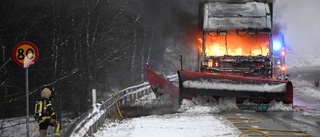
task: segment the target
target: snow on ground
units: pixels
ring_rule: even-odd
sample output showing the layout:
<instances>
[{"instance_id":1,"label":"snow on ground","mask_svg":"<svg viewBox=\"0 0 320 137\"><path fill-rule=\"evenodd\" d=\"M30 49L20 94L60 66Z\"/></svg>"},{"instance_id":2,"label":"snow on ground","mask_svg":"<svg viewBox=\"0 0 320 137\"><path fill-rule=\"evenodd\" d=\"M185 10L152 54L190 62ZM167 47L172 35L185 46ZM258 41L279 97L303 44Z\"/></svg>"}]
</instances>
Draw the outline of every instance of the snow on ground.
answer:
<instances>
[{"instance_id":1,"label":"snow on ground","mask_svg":"<svg viewBox=\"0 0 320 137\"><path fill-rule=\"evenodd\" d=\"M294 83L294 87L298 87L300 88L295 88L295 93L297 93L297 94L311 97L315 98L319 100L320 100L320 93L319 89L314 88L314 83L311 83L305 80L297 79L292 79L294 80L290 80Z\"/></svg>"},{"instance_id":2,"label":"snow on ground","mask_svg":"<svg viewBox=\"0 0 320 137\"><path fill-rule=\"evenodd\" d=\"M269 111L292 111L292 106L293 108L292 104L283 104L282 100L281 102L271 101L269 104L268 112Z\"/></svg>"},{"instance_id":3,"label":"snow on ground","mask_svg":"<svg viewBox=\"0 0 320 137\"><path fill-rule=\"evenodd\" d=\"M307 117L311 117L320 118L320 114L319 111L305 111L304 113L303 111L303 116Z\"/></svg>"},{"instance_id":4,"label":"snow on ground","mask_svg":"<svg viewBox=\"0 0 320 137\"><path fill-rule=\"evenodd\" d=\"M226 119L222 116L215 114L221 111L219 104L215 99L207 97L201 97L191 100L183 100L181 108L179 109L179 113L172 114L158 115L153 115L127 119L120 121L116 120L116 121L107 120L103 127L93 136L98 137L115 137L113 136L122 137L170 137L174 136L193 137L214 137L218 136L229 137L233 137L239 135L240 131L235 127ZM149 107L172 103L170 97L155 98L155 95L152 93L142 98L137 100L132 106L141 106L148 105L145 107ZM226 105L224 108L229 108L231 107Z\"/></svg>"},{"instance_id":5,"label":"snow on ground","mask_svg":"<svg viewBox=\"0 0 320 137\"><path fill-rule=\"evenodd\" d=\"M192 100L183 99L182 104L179 109L178 112L191 113L218 113L222 111L227 111L236 110L238 109L237 105L236 107L235 98L220 98L219 101L218 101L212 97L206 96L198 96L197 98L193 98Z\"/></svg>"},{"instance_id":6,"label":"snow on ground","mask_svg":"<svg viewBox=\"0 0 320 137\"><path fill-rule=\"evenodd\" d=\"M170 137L174 136L193 137L215 137L219 136L228 137L237 137L241 132L224 117L218 114L220 112L237 110L235 98L222 98L217 101L212 97L204 96L200 96L189 100L184 99L181 106L176 114L154 115L146 116L135 118L125 119L121 121L118 120L114 121L108 120L98 132L93 135L96 137L111 137L115 136L122 137L147 137L151 136L156 137ZM163 96L157 99L153 93L152 93L136 101L132 106L143 106L150 107L168 104L172 103L170 97ZM281 102L272 102L270 111L291 111L292 105L286 105Z\"/></svg>"},{"instance_id":7,"label":"snow on ground","mask_svg":"<svg viewBox=\"0 0 320 137\"><path fill-rule=\"evenodd\" d=\"M161 96L157 98L156 98L155 94L150 94L146 95L136 100L132 105L133 106L141 106L146 108L150 108L154 107L163 106L170 104L174 103L173 102L169 96Z\"/></svg>"},{"instance_id":8,"label":"snow on ground","mask_svg":"<svg viewBox=\"0 0 320 137\"><path fill-rule=\"evenodd\" d=\"M107 122L101 130L97 132L94 136L99 137L153 137L171 137L175 136L192 137L209 137L216 136L233 137L238 135L239 131L229 122L224 118L218 115L204 114L196 114L176 113L178 114L155 115L147 116L119 121L111 122Z\"/></svg>"},{"instance_id":9,"label":"snow on ground","mask_svg":"<svg viewBox=\"0 0 320 137\"><path fill-rule=\"evenodd\" d=\"M27 136L26 133L26 117L17 117L15 118L3 119L1 122L0 126L1 126L0 136L3 137L18 137ZM37 123L31 115L29 118L29 134L30 136L32 132L32 137L34 137L38 136L39 132L39 128L35 126L37 125ZM51 134L47 137L51 137L50 135L54 133L54 128L50 127L48 129L48 134Z\"/></svg>"},{"instance_id":10,"label":"snow on ground","mask_svg":"<svg viewBox=\"0 0 320 137\"><path fill-rule=\"evenodd\" d=\"M86 123L79 125L83 127L78 131L79 132L73 134L72 136L76 137L80 137L85 136L87 132L90 128L90 126L92 126L105 112L105 110L101 110L100 108L101 104L99 103L93 105L92 104L93 108L87 117L88 119L84 122Z\"/></svg>"},{"instance_id":11,"label":"snow on ground","mask_svg":"<svg viewBox=\"0 0 320 137\"><path fill-rule=\"evenodd\" d=\"M286 60L286 65L288 69L295 68L301 68L310 67L319 66L320 64L320 58L319 56L309 55L303 55L299 54L289 51L287 51L288 55L287 53Z\"/></svg>"},{"instance_id":12,"label":"snow on ground","mask_svg":"<svg viewBox=\"0 0 320 137\"><path fill-rule=\"evenodd\" d=\"M137 136L159 136L164 137L171 136L197 137L226 136L239 136L240 131L231 124L223 117L218 114L222 111L232 111L238 109L234 98L224 98L217 101L214 98L203 96L188 100L183 100L177 114L167 114L162 116L158 115L154 115L143 117L128 119L121 121L112 121L108 120L104 126L94 135L95 137L122 136L136 137ZM317 89L311 88L314 83L299 79L291 81L296 84L295 87L300 87L295 89L295 94L302 94L310 96L320 100L320 91ZM163 97L156 99L153 93L136 101L134 105L137 106L144 106L151 107L155 105L164 105L170 103L170 97ZM308 66L316 66L320 64L320 58L313 57L311 62L300 60L308 60L309 57L304 58L300 56L296 58L292 58L287 61L288 69L305 67ZM288 105L281 102L272 101L269 105L268 111L292 111L292 104ZM303 116L307 117L320 118L320 114L319 111L304 111ZM255 105L255 103L248 102L244 102L244 104L251 105Z\"/></svg>"}]
</instances>

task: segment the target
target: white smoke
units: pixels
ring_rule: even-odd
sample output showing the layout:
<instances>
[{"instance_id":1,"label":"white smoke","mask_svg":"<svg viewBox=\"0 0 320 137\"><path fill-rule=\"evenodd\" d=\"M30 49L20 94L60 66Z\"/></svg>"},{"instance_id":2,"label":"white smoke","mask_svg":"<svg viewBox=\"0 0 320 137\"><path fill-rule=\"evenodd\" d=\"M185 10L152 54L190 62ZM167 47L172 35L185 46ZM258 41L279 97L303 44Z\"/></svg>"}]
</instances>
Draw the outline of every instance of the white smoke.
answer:
<instances>
[{"instance_id":1,"label":"white smoke","mask_svg":"<svg viewBox=\"0 0 320 137\"><path fill-rule=\"evenodd\" d=\"M296 53L302 56L307 55L318 55L320 52L318 38L319 40L320 22L320 14L316 14L320 12L320 0L277 0L274 4L274 21L276 24L280 24L280 30L284 35L287 47L292 49Z\"/></svg>"}]
</instances>

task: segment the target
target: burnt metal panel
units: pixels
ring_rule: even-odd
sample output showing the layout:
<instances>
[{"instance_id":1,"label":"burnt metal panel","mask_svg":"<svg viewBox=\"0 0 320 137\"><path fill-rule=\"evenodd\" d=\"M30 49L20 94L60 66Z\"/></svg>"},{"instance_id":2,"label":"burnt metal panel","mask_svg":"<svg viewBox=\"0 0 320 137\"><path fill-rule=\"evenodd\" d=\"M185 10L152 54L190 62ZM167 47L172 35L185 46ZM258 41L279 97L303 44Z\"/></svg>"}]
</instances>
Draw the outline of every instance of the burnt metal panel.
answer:
<instances>
[{"instance_id":1,"label":"burnt metal panel","mask_svg":"<svg viewBox=\"0 0 320 137\"><path fill-rule=\"evenodd\" d=\"M267 29L265 28L271 29L272 24L271 21L271 13L270 8L268 3L253 2L239 3L217 2L210 2L203 5L202 8L203 12L201 12L203 19L202 26L204 31L226 30L237 29Z\"/></svg>"}]
</instances>

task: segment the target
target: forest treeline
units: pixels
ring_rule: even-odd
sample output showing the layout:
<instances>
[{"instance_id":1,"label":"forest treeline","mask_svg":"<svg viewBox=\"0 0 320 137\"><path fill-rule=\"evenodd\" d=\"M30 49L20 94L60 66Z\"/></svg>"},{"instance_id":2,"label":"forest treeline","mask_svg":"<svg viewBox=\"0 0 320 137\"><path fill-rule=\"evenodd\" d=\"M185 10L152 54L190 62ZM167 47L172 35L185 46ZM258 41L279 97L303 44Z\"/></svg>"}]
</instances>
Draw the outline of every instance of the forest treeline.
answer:
<instances>
[{"instance_id":1,"label":"forest treeline","mask_svg":"<svg viewBox=\"0 0 320 137\"><path fill-rule=\"evenodd\" d=\"M185 1L177 1L165 0L161 1L151 0L47 0L33 0L28 2L21 0L0 0L0 7L0 76L0 118L12 117L25 115L26 92L26 69L16 64L12 55L14 47L21 41L30 41L37 46L39 53L39 58L28 70L30 114L32 115L35 100L39 98L41 90L45 87L49 87L53 91L55 108L61 115L61 112L71 112L75 117L91 108L91 89L98 89L98 99L102 100L108 97L109 92L115 92L129 86L135 85L145 81L144 64L148 63L154 69L167 74L173 73L180 68L179 55L185 55L186 60L195 59L192 55L196 53L197 46L191 46L198 42L199 31L197 27L197 3L191 0Z\"/></svg>"}]
</instances>

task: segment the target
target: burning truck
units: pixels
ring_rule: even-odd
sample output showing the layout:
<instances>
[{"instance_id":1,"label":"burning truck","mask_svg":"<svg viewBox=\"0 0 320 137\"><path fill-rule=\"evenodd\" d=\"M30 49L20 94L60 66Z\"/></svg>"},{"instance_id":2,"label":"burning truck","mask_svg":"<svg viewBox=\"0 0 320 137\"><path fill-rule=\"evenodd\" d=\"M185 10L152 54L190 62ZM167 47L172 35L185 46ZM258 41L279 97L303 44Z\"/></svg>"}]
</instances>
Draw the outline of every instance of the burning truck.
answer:
<instances>
[{"instance_id":1,"label":"burning truck","mask_svg":"<svg viewBox=\"0 0 320 137\"><path fill-rule=\"evenodd\" d=\"M293 102L293 87L291 82L287 78L285 62L286 49L283 36L274 32L272 27L273 5L272 1L255 0L233 1L211 0L199 4L199 26L202 32L201 44L198 47L198 71L178 70L178 83L174 84L173 82L159 75L148 66L146 66L146 76L154 92L158 95L165 94L180 100L185 99L190 99L198 95L206 95L216 97L235 97L238 104L244 101L263 103L268 103L274 100L289 104Z\"/></svg>"}]
</instances>

